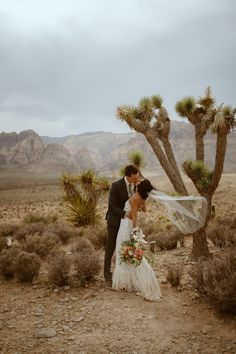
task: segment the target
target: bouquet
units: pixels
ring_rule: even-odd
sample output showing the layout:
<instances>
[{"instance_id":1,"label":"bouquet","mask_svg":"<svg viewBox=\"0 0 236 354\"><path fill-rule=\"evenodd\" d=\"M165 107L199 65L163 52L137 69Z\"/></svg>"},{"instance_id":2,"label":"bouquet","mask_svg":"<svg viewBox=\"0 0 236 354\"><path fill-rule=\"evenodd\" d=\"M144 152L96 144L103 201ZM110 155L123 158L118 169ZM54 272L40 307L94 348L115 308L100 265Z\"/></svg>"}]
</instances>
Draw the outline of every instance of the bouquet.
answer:
<instances>
[{"instance_id":1,"label":"bouquet","mask_svg":"<svg viewBox=\"0 0 236 354\"><path fill-rule=\"evenodd\" d=\"M130 239L127 241L123 241L121 245L120 257L121 263L123 262L135 265L135 267L139 265L140 265L141 262L144 255L144 249L141 243L142 239L142 230L139 228L135 228L130 236Z\"/></svg>"}]
</instances>

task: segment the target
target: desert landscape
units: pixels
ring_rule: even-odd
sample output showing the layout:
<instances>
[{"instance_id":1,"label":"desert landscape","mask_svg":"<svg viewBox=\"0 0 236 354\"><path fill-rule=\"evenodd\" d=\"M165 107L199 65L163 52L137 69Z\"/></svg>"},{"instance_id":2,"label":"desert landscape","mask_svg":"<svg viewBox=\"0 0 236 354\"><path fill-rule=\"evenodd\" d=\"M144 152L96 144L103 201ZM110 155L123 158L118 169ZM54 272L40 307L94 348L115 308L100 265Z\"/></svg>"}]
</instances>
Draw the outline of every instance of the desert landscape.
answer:
<instances>
[{"instance_id":1,"label":"desert landscape","mask_svg":"<svg viewBox=\"0 0 236 354\"><path fill-rule=\"evenodd\" d=\"M146 245L146 253L150 258L161 287L163 297L160 302L147 302L134 293L112 291L105 286L102 269L104 252L102 245L104 241L105 224L104 219L107 203L107 195L104 195L99 205L101 215L100 228L104 231L101 237L101 247L95 244L99 268L94 276L81 284L74 282L61 286L57 286L48 281L47 275L49 264L47 255L41 257L41 266L38 277L29 283L20 281L17 277L6 279L1 275L0 282L0 353L79 353L83 354L98 353L130 354L155 353L203 353L207 354L226 353L234 353L236 349L236 316L231 313L220 313L210 302L206 302L195 288L190 274L194 266L190 256L192 244L192 236L185 236L184 240L177 240L175 246L167 249L155 246L153 253ZM12 174L8 172L0 175L0 221L1 239L6 235L6 225L18 226L18 237L11 236L11 247L22 247L22 225L31 225L46 219L44 226L48 233L52 223L62 223L67 226L63 211L63 200L57 177L26 174ZM224 174L214 196L215 216L210 222L210 226L222 224L222 219L234 216L236 193L236 179L234 174ZM172 229L170 223L166 220L161 207L149 202L147 216L140 218L140 222L148 238L158 239L162 233L171 233ZM69 258L73 252L73 246L78 239L87 236L93 242L90 229L89 233L72 232L64 242L60 241L55 253L59 255L62 250ZM173 188L165 176L158 176L152 171L146 171L146 174L161 191L173 193ZM175 284L168 271L171 267L180 270L180 281ZM211 254L217 253L218 248L208 239Z\"/></svg>"}]
</instances>

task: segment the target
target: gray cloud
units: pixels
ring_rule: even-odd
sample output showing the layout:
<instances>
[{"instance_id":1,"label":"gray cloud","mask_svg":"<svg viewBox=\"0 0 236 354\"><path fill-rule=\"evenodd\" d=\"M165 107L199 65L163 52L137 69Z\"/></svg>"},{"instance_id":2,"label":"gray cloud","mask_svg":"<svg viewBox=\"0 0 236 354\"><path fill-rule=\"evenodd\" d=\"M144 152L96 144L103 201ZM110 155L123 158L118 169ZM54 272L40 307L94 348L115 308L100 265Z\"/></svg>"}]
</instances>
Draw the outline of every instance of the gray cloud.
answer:
<instances>
[{"instance_id":1,"label":"gray cloud","mask_svg":"<svg viewBox=\"0 0 236 354\"><path fill-rule=\"evenodd\" d=\"M77 134L85 131L104 130L125 132L129 129L115 118L116 106L123 103L134 104L143 96L159 93L163 95L165 104L173 119L177 119L174 109L175 101L185 95L201 95L207 85L211 85L215 96L221 102L235 104L236 100L235 86L236 80L235 66L236 56L235 44L236 40L236 7L234 1L223 1L217 0L205 2L196 0L168 1L121 1L114 6L113 2L103 0L99 2L71 1L52 1L42 2L45 7L30 6L30 2L25 0L22 8L18 7L17 2L9 0L9 5L0 10L0 49L1 57L0 76L0 115L2 130L10 131L31 128L41 134L56 135Z\"/></svg>"}]
</instances>

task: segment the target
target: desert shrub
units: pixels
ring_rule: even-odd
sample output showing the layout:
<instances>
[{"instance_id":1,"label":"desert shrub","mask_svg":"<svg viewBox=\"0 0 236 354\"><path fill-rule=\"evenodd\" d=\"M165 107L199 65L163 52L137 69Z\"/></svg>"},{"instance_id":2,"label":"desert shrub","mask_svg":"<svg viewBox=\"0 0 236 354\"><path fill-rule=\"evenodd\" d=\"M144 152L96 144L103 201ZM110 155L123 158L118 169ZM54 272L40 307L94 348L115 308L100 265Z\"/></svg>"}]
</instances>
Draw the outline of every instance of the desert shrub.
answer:
<instances>
[{"instance_id":1,"label":"desert shrub","mask_svg":"<svg viewBox=\"0 0 236 354\"><path fill-rule=\"evenodd\" d=\"M19 241L24 241L27 235L33 235L37 233L40 235L44 232L47 226L43 221L35 223L22 225L21 225L17 231L15 233L15 238Z\"/></svg>"},{"instance_id":2,"label":"desert shrub","mask_svg":"<svg viewBox=\"0 0 236 354\"><path fill-rule=\"evenodd\" d=\"M225 312L236 313L236 254L235 250L226 249L226 250L219 252L213 256L210 260L204 262L200 262L196 263L191 275L193 279L194 285L197 291L203 296L206 301L212 305L221 312Z\"/></svg>"},{"instance_id":3,"label":"desert shrub","mask_svg":"<svg viewBox=\"0 0 236 354\"><path fill-rule=\"evenodd\" d=\"M224 216L219 216L215 219L217 223L218 224L227 226L233 229L236 229L236 216L234 215L222 215Z\"/></svg>"},{"instance_id":4,"label":"desert shrub","mask_svg":"<svg viewBox=\"0 0 236 354\"><path fill-rule=\"evenodd\" d=\"M79 281L82 285L88 280L92 279L95 275L99 274L100 268L99 257L97 252L95 251L92 252L88 250L83 251L85 252L78 252L74 254L74 264L76 272L76 276Z\"/></svg>"},{"instance_id":5,"label":"desert shrub","mask_svg":"<svg viewBox=\"0 0 236 354\"><path fill-rule=\"evenodd\" d=\"M217 225L214 225L208 228L207 232L207 236L215 246L220 248L229 247L235 247L236 245L236 231L232 229L228 226L226 225L221 224Z\"/></svg>"},{"instance_id":6,"label":"desert shrub","mask_svg":"<svg viewBox=\"0 0 236 354\"><path fill-rule=\"evenodd\" d=\"M35 254L29 253L23 251L21 252L20 252L16 258L15 266L15 270L18 280L22 282L32 282L33 279L38 277L39 272L41 265L41 261L39 257Z\"/></svg>"},{"instance_id":7,"label":"desert shrub","mask_svg":"<svg viewBox=\"0 0 236 354\"><path fill-rule=\"evenodd\" d=\"M181 278L182 274L182 270L180 266L176 264L171 264L173 265L168 265L167 269L167 273L166 278L169 283L174 287L179 287L180 285Z\"/></svg>"},{"instance_id":8,"label":"desert shrub","mask_svg":"<svg viewBox=\"0 0 236 354\"><path fill-rule=\"evenodd\" d=\"M15 268L15 262L16 258L19 253L20 252L18 248L11 247L11 248L3 250L0 255L0 271L3 276L8 279L8 278L12 278L14 276Z\"/></svg>"},{"instance_id":9,"label":"desert shrub","mask_svg":"<svg viewBox=\"0 0 236 354\"><path fill-rule=\"evenodd\" d=\"M0 224L0 237L3 236L8 236L14 234L14 233L19 227L20 226L16 224L2 223L4 224Z\"/></svg>"},{"instance_id":10,"label":"desert shrub","mask_svg":"<svg viewBox=\"0 0 236 354\"><path fill-rule=\"evenodd\" d=\"M54 254L50 257L49 263L48 278L50 283L55 286L64 286L69 284L70 278L70 273L72 265L71 259L63 253L61 251L60 253Z\"/></svg>"},{"instance_id":11,"label":"desert shrub","mask_svg":"<svg viewBox=\"0 0 236 354\"><path fill-rule=\"evenodd\" d=\"M168 250L173 249L177 247L178 235L179 234L175 231L165 231L155 236L156 245L160 247L161 250L165 249Z\"/></svg>"},{"instance_id":12,"label":"desert shrub","mask_svg":"<svg viewBox=\"0 0 236 354\"><path fill-rule=\"evenodd\" d=\"M71 237L72 238L77 237L80 235L80 231L76 227L61 223L56 223L47 230L51 232L52 232L58 236L63 244L67 244Z\"/></svg>"},{"instance_id":13,"label":"desert shrub","mask_svg":"<svg viewBox=\"0 0 236 354\"><path fill-rule=\"evenodd\" d=\"M84 237L80 237L82 238L77 239L75 243L73 244L72 249L72 250L74 253L79 252L79 253L82 252L82 253L87 251L88 252L92 252L94 251L94 247L90 241L86 238Z\"/></svg>"},{"instance_id":14,"label":"desert shrub","mask_svg":"<svg viewBox=\"0 0 236 354\"><path fill-rule=\"evenodd\" d=\"M149 219L147 223L147 219L146 221L145 219L141 226L143 233L148 237L158 232L159 228L158 222L152 219L150 221Z\"/></svg>"},{"instance_id":15,"label":"desert shrub","mask_svg":"<svg viewBox=\"0 0 236 354\"><path fill-rule=\"evenodd\" d=\"M95 249L104 249L105 247L106 242L107 238L107 232L106 225L104 225L100 224L95 227L89 227L87 231L86 236L90 241L93 245Z\"/></svg>"},{"instance_id":16,"label":"desert shrub","mask_svg":"<svg viewBox=\"0 0 236 354\"><path fill-rule=\"evenodd\" d=\"M23 219L23 223L27 224L43 222L47 224L50 223L54 223L58 218L59 217L55 214L44 215L40 215L37 213L27 213Z\"/></svg>"},{"instance_id":17,"label":"desert shrub","mask_svg":"<svg viewBox=\"0 0 236 354\"><path fill-rule=\"evenodd\" d=\"M23 243L22 248L25 251L31 253L35 253L41 257L45 257L49 254L51 250L58 246L59 240L58 236L56 234L45 231L40 237L38 234L26 236L25 242Z\"/></svg>"},{"instance_id":18,"label":"desert shrub","mask_svg":"<svg viewBox=\"0 0 236 354\"><path fill-rule=\"evenodd\" d=\"M8 247L7 242L7 237L1 237L0 240L0 253L5 249L9 248Z\"/></svg>"}]
</instances>

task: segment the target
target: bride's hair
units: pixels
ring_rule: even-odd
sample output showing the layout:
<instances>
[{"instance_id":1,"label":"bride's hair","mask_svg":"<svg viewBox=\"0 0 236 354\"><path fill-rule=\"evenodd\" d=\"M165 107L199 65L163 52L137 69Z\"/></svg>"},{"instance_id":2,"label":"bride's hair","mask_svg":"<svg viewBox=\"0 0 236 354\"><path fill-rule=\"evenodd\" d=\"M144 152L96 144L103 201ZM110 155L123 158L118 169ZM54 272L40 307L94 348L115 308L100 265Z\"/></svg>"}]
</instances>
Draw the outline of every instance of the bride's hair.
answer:
<instances>
[{"instance_id":1,"label":"bride's hair","mask_svg":"<svg viewBox=\"0 0 236 354\"><path fill-rule=\"evenodd\" d=\"M137 191L140 195L142 198L146 200L148 196L148 195L154 188L151 183L148 179L145 179L141 181L137 186Z\"/></svg>"}]
</instances>

